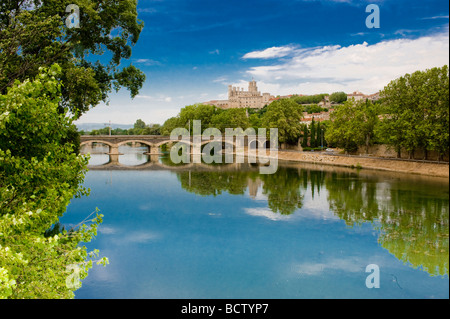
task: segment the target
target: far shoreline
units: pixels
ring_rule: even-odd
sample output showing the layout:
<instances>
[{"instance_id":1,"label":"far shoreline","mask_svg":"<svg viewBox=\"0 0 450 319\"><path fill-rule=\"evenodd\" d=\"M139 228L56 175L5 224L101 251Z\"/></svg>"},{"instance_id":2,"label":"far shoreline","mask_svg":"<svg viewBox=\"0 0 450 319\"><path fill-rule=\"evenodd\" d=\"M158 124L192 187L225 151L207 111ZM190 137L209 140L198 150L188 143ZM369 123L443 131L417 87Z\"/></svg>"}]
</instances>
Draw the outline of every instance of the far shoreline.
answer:
<instances>
[{"instance_id":1,"label":"far shoreline","mask_svg":"<svg viewBox=\"0 0 450 319\"><path fill-rule=\"evenodd\" d=\"M316 164L320 164L353 168L367 169L388 171L413 174L418 175L424 175L449 179L449 163L445 162L441 163L434 163L415 161L399 160L384 158L386 159L352 156L328 155L319 152L315 152L288 151L278 150L278 160L293 162L303 162ZM260 154L257 155L266 157Z\"/></svg>"}]
</instances>

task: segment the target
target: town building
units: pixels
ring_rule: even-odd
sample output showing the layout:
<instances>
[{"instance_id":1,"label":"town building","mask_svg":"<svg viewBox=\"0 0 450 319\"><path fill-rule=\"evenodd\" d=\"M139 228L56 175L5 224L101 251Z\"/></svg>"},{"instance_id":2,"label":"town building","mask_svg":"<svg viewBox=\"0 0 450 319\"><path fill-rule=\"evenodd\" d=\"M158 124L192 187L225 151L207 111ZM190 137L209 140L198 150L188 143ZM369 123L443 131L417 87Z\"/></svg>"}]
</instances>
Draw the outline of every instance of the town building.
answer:
<instances>
[{"instance_id":1,"label":"town building","mask_svg":"<svg viewBox=\"0 0 450 319\"><path fill-rule=\"evenodd\" d=\"M368 100L375 101L379 99L380 97L380 92L377 92L373 94L369 95L364 94L358 91L355 91L355 92L348 94L347 95L347 100L349 100L353 98L355 102L368 99Z\"/></svg>"},{"instance_id":2,"label":"town building","mask_svg":"<svg viewBox=\"0 0 450 319\"><path fill-rule=\"evenodd\" d=\"M260 109L269 104L276 98L269 93L262 93L258 90L256 81L253 80L249 82L248 90L246 92L243 88L235 87L231 85L228 86L228 100L214 100L207 102L202 103L216 106L224 109L233 108L245 108Z\"/></svg>"}]
</instances>

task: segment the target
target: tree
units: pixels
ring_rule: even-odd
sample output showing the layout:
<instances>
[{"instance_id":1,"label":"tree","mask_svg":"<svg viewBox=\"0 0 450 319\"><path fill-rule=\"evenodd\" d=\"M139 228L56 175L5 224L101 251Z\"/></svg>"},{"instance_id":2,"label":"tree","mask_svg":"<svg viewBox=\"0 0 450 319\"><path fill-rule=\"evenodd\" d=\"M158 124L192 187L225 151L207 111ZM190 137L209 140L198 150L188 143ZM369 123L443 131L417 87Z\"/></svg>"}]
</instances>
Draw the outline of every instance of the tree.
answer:
<instances>
[{"instance_id":1,"label":"tree","mask_svg":"<svg viewBox=\"0 0 450 319\"><path fill-rule=\"evenodd\" d=\"M311 134L310 139L310 147L314 148L317 147L316 138L316 127L314 118L313 116L310 126L310 130Z\"/></svg>"},{"instance_id":2,"label":"tree","mask_svg":"<svg viewBox=\"0 0 450 319\"><path fill-rule=\"evenodd\" d=\"M246 110L241 108L234 108L222 110L216 114L211 118L211 126L219 129L224 134L226 128L242 128L243 130L247 129L250 125L249 119L248 119L246 114Z\"/></svg>"},{"instance_id":3,"label":"tree","mask_svg":"<svg viewBox=\"0 0 450 319\"><path fill-rule=\"evenodd\" d=\"M329 97L330 102L340 104L346 101L347 101L347 94L344 92L333 92Z\"/></svg>"},{"instance_id":4,"label":"tree","mask_svg":"<svg viewBox=\"0 0 450 319\"><path fill-rule=\"evenodd\" d=\"M39 67L49 67L56 62L63 68L57 78L63 83L61 91L62 96L59 102L60 108L69 110L78 117L102 101L108 104L108 96L113 89L117 91L123 87L130 91L131 97L135 97L145 81L145 75L133 65L123 66L122 60L131 58L131 47L135 45L143 28L143 22L137 18L137 0L110 1L76 0L25 0L21 1L2 1L0 5L0 93L4 95L16 80L23 81L29 78L34 78L39 72ZM69 4L78 5L80 14L80 28L68 28L64 22L70 13L66 13L66 9Z\"/></svg>"},{"instance_id":5,"label":"tree","mask_svg":"<svg viewBox=\"0 0 450 319\"><path fill-rule=\"evenodd\" d=\"M221 110L212 105L196 104L186 106L180 110L178 117L180 125L180 127L190 129L190 132L193 133L193 120L200 120L203 128L210 127L212 117L216 114L221 111ZM190 127L188 126L190 122Z\"/></svg>"},{"instance_id":6,"label":"tree","mask_svg":"<svg viewBox=\"0 0 450 319\"><path fill-rule=\"evenodd\" d=\"M161 135L166 136L170 136L171 132L176 128L181 127L181 125L179 117L172 117L166 120L161 128Z\"/></svg>"},{"instance_id":7,"label":"tree","mask_svg":"<svg viewBox=\"0 0 450 319\"><path fill-rule=\"evenodd\" d=\"M302 127L303 134L302 143L301 145L303 148L308 147L308 136L309 130L307 125L305 124L303 124Z\"/></svg>"},{"instance_id":8,"label":"tree","mask_svg":"<svg viewBox=\"0 0 450 319\"><path fill-rule=\"evenodd\" d=\"M79 270L79 280L85 278L95 258L99 255L97 251L88 252L81 242L89 242L96 233L98 225L102 222L102 215L91 216L74 228L67 230L58 223L61 216L72 198L85 195L89 192L81 186L84 179L88 158L74 153L75 146L67 137L71 130L72 120L67 114L61 114L58 109L61 87L56 80L62 69L56 65L47 70L41 69L39 74L33 81L16 82L5 95L0 95L0 294L0 298L73 298L75 289L79 288L77 280L71 286L66 282L74 276L73 269ZM98 262L106 263L107 259L102 259Z\"/></svg>"},{"instance_id":9,"label":"tree","mask_svg":"<svg viewBox=\"0 0 450 319\"><path fill-rule=\"evenodd\" d=\"M296 102L290 99L283 99L272 102L267 108L267 110L262 117L262 126L268 130L271 128L278 128L278 138L280 143L297 143L299 137L301 136L302 132L301 120L303 115Z\"/></svg>"},{"instance_id":10,"label":"tree","mask_svg":"<svg viewBox=\"0 0 450 319\"><path fill-rule=\"evenodd\" d=\"M396 148L399 158L401 154L401 149L408 151L411 158L416 149L420 147L426 150L436 150L441 155L449 151L449 88L448 65L441 68L434 68L424 71L417 71L411 74L407 74L390 82L380 94L383 98L382 110L383 118L378 128L378 134L385 142Z\"/></svg>"},{"instance_id":11,"label":"tree","mask_svg":"<svg viewBox=\"0 0 450 319\"><path fill-rule=\"evenodd\" d=\"M290 98L289 99L294 101L299 104L316 104L324 100L325 97L329 95L327 94L318 94L314 95L302 96L295 95Z\"/></svg>"},{"instance_id":12,"label":"tree","mask_svg":"<svg viewBox=\"0 0 450 319\"><path fill-rule=\"evenodd\" d=\"M316 147L322 146L322 138L323 130L320 122L318 122L317 125L317 132L316 143Z\"/></svg>"},{"instance_id":13,"label":"tree","mask_svg":"<svg viewBox=\"0 0 450 319\"><path fill-rule=\"evenodd\" d=\"M354 100L347 100L344 104L339 106L330 116L331 121L328 126L325 135L325 139L330 143L339 147L343 147L346 152L352 152L356 151L359 145L366 145L366 151L368 151L368 147L372 144L378 119L378 114L375 105L369 101L362 101L354 102Z\"/></svg>"},{"instance_id":14,"label":"tree","mask_svg":"<svg viewBox=\"0 0 450 319\"><path fill-rule=\"evenodd\" d=\"M252 114L250 114L248 119L250 127L251 127L257 131L257 129L261 127L261 117L256 113Z\"/></svg>"}]
</instances>

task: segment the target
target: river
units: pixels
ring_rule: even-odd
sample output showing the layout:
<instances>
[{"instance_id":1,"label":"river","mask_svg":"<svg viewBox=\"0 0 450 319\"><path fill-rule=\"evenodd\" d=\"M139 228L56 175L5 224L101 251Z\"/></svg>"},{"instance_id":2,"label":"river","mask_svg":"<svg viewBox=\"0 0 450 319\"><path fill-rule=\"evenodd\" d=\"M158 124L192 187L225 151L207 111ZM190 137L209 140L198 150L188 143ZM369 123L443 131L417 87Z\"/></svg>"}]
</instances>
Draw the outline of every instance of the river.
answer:
<instances>
[{"instance_id":1,"label":"river","mask_svg":"<svg viewBox=\"0 0 450 319\"><path fill-rule=\"evenodd\" d=\"M121 147L120 165L108 166L109 156L104 154L101 146L83 151L91 153L90 168L83 186L91 189L91 196L73 199L61 221L65 225L76 225L98 207L105 218L95 239L86 245L90 249L97 248L111 263L105 267L95 265L75 295L80 299L103 298L176 298L277 298L449 298L449 187L447 179L298 163L280 163L276 174L261 175L255 164L193 165L173 165L166 154L151 158L144 154L145 148Z\"/></svg>"}]
</instances>

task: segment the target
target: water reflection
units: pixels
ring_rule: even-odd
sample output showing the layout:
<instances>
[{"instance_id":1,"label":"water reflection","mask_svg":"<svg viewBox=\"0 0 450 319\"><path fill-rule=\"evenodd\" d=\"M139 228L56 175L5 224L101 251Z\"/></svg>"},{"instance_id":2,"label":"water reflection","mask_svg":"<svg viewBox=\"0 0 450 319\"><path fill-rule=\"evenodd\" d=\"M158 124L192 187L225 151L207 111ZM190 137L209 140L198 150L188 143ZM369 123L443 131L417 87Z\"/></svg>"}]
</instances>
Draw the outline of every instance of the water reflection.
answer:
<instances>
[{"instance_id":1,"label":"water reflection","mask_svg":"<svg viewBox=\"0 0 450 319\"><path fill-rule=\"evenodd\" d=\"M101 143L94 143L91 145L83 145L81 149L81 154L90 154L89 166L100 166L108 164L121 164L127 166L137 166L145 164L149 162L152 157L146 153L148 153L148 147L144 146L140 146L135 144L134 146L127 144L119 146L119 155L110 154L109 146Z\"/></svg>"},{"instance_id":2,"label":"water reflection","mask_svg":"<svg viewBox=\"0 0 450 319\"><path fill-rule=\"evenodd\" d=\"M281 216L288 216L300 212L307 196L320 202L327 212L344 221L350 227L358 227L365 223L369 223L379 232L378 239L379 244L399 260L414 268L419 268L433 276L449 275L449 204L448 181L425 177L361 170L303 164L285 164L280 166L276 174L260 175L257 166L246 163L242 164L214 165L174 165L166 154L158 157L145 155L146 148L132 148L126 145L119 150L125 154L119 157L119 163L130 166L151 167L146 165L156 162L167 168L182 168L174 171L181 186L185 191L202 196L216 196L226 193L238 196L247 194L254 199L266 201L268 209L274 214ZM110 163L105 161L107 147L97 146L92 154L90 165Z\"/></svg>"},{"instance_id":3,"label":"water reflection","mask_svg":"<svg viewBox=\"0 0 450 319\"><path fill-rule=\"evenodd\" d=\"M261 189L272 212L286 215L293 214L297 209L302 207L306 190L309 189L313 198L322 191L326 191L330 211L351 226L369 222L380 232L379 243L400 260L416 268L420 268L432 275L449 275L449 204L448 193L439 185L422 180L418 183L405 184L402 180L361 174L354 172L330 172L288 167L280 167L276 175L260 175L256 172L177 172L178 179L185 190L201 195L218 195L225 191L231 194L243 194L248 189L253 197L258 196L257 191Z\"/></svg>"}]
</instances>

